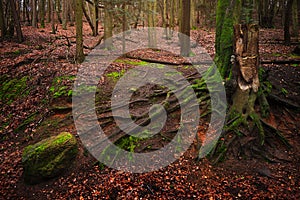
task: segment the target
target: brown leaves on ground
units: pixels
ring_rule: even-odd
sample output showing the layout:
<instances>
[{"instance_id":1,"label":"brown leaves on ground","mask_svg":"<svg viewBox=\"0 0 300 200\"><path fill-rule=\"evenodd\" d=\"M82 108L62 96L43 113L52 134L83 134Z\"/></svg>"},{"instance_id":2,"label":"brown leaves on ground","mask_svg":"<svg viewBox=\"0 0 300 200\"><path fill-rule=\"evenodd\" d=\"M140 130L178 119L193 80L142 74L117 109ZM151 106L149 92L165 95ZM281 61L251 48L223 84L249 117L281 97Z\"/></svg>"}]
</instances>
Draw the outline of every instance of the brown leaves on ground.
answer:
<instances>
[{"instance_id":1,"label":"brown leaves on ground","mask_svg":"<svg viewBox=\"0 0 300 200\"><path fill-rule=\"evenodd\" d=\"M78 66L74 64L75 38L75 32L74 27L69 27L67 31L62 30L60 26L56 35L51 35L50 26L45 29L34 29L30 27L23 27L25 42L18 44L12 41L5 41L0 43L0 74L12 78L30 77L26 86L31 88L29 95L21 99L16 99L10 106L1 101L0 116L1 123L10 122L1 132L0 153L0 195L5 199L300 199L299 152L299 126L292 120L300 120L295 116L290 116L289 122L293 123L293 129L288 132L295 149L288 153L290 157L290 162L271 163L259 162L255 160L229 160L217 166L211 166L208 160L195 161L192 148L178 160L167 167L158 171L144 174L132 174L119 172L101 165L95 159L81 151L76 163L64 176L33 186L25 185L23 181L21 159L23 148L39 139L35 132L36 127L46 117L50 115L48 105L43 104L43 101L49 102L51 97L48 92L54 77L65 75L76 75ZM282 30L262 30L260 50L263 59L286 59L293 47L286 47L278 43L276 39L283 40ZM206 48L207 52L212 56L214 55L214 32L200 31L192 31L192 37ZM13 131L32 113L38 113L38 119L25 127L24 131L17 133ZM84 30L86 34L85 39L86 44L96 43L98 40L89 35L90 31L86 24ZM273 118L276 124L280 119L282 112L278 111ZM300 82L289 78L285 87L293 92L293 88L288 88L290 82ZM120 65L115 66L118 71L127 67ZM295 69L295 73L299 73L299 69ZM76 134L76 129L70 131ZM286 115L292 115L286 111ZM290 127L288 123L285 127ZM170 59L166 56L166 60Z\"/></svg>"}]
</instances>

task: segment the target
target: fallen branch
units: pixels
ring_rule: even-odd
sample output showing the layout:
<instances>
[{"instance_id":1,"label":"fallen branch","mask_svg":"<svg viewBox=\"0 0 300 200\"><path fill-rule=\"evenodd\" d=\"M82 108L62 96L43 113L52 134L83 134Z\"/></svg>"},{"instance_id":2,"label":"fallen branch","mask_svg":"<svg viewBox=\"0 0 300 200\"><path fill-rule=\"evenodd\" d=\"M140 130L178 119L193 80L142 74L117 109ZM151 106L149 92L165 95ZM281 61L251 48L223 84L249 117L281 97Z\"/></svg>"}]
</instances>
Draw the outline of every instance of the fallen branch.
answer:
<instances>
[{"instance_id":1,"label":"fallen branch","mask_svg":"<svg viewBox=\"0 0 300 200\"><path fill-rule=\"evenodd\" d=\"M104 35L102 35L94 46L90 47L86 45L84 45L84 48L87 49L91 50L95 49L98 45L100 45L103 39L104 39Z\"/></svg>"},{"instance_id":2,"label":"fallen branch","mask_svg":"<svg viewBox=\"0 0 300 200\"><path fill-rule=\"evenodd\" d=\"M191 63L189 62L184 61L180 62L172 62L163 60L159 60L155 59L142 57L138 56L133 56L129 54L126 54L126 57L132 59L136 59L147 62L160 64L173 65L177 65L175 66L182 65L191 65Z\"/></svg>"},{"instance_id":3,"label":"fallen branch","mask_svg":"<svg viewBox=\"0 0 300 200\"><path fill-rule=\"evenodd\" d=\"M300 64L300 60L264 60L260 62L262 63L260 64Z\"/></svg>"}]
</instances>

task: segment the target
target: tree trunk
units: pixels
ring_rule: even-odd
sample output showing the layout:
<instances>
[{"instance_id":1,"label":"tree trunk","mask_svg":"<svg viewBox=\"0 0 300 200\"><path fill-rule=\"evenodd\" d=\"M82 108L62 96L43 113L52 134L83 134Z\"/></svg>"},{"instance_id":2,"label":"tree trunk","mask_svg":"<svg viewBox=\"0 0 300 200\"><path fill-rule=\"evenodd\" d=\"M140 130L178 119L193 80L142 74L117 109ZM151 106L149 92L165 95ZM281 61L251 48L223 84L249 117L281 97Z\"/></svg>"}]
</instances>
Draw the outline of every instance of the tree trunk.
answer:
<instances>
[{"instance_id":1,"label":"tree trunk","mask_svg":"<svg viewBox=\"0 0 300 200\"><path fill-rule=\"evenodd\" d=\"M259 18L259 25L264 28L270 28L274 27L274 21L273 23L276 11L275 13L275 8L277 5L277 0L255 0L258 2L256 2Z\"/></svg>"},{"instance_id":2,"label":"tree trunk","mask_svg":"<svg viewBox=\"0 0 300 200\"><path fill-rule=\"evenodd\" d=\"M98 28L99 14L98 3L99 5L99 0L94 0L93 10L94 16L93 15L94 30L93 32L95 37L96 36L98 35Z\"/></svg>"},{"instance_id":3,"label":"tree trunk","mask_svg":"<svg viewBox=\"0 0 300 200\"><path fill-rule=\"evenodd\" d=\"M18 42L22 42L23 40L23 36L21 28L20 19L20 17L16 8L15 1L13 0L9 0L13 16L14 20L14 26L16 30L18 41Z\"/></svg>"},{"instance_id":4,"label":"tree trunk","mask_svg":"<svg viewBox=\"0 0 300 200\"><path fill-rule=\"evenodd\" d=\"M47 10L48 14L46 15L48 15L47 19L47 23L50 23L51 22L52 10L51 9L52 5L52 1L54 0L47 0Z\"/></svg>"},{"instance_id":5,"label":"tree trunk","mask_svg":"<svg viewBox=\"0 0 300 200\"><path fill-rule=\"evenodd\" d=\"M45 0L40 0L39 12L40 16L39 14L40 18L41 28L45 28Z\"/></svg>"},{"instance_id":6,"label":"tree trunk","mask_svg":"<svg viewBox=\"0 0 300 200\"><path fill-rule=\"evenodd\" d=\"M57 20L58 20L60 24L62 24L62 20L60 15L61 11L60 7L61 3L60 5L60 0L55 0L55 9L57 16Z\"/></svg>"},{"instance_id":7,"label":"tree trunk","mask_svg":"<svg viewBox=\"0 0 300 200\"><path fill-rule=\"evenodd\" d=\"M192 29L196 29L197 27L197 14L196 10L197 4L197 0L191 0L191 12L190 17L191 15L191 20L189 21L191 21L190 25Z\"/></svg>"},{"instance_id":8,"label":"tree trunk","mask_svg":"<svg viewBox=\"0 0 300 200\"><path fill-rule=\"evenodd\" d=\"M156 12L157 4L156 0L152 1L150 1L148 0L148 19L148 44L150 48L155 48L157 47L156 36L156 31L154 27L156 26Z\"/></svg>"},{"instance_id":9,"label":"tree trunk","mask_svg":"<svg viewBox=\"0 0 300 200\"><path fill-rule=\"evenodd\" d=\"M85 17L88 23L89 24L93 34L91 35L95 36L95 32L94 31L95 29L89 14L88 14L84 5L84 3L82 9ZM87 3L87 8L89 8L89 6L87 2L86 5Z\"/></svg>"},{"instance_id":10,"label":"tree trunk","mask_svg":"<svg viewBox=\"0 0 300 200\"><path fill-rule=\"evenodd\" d=\"M63 30L67 30L68 14L68 0L61 0L63 1L62 4L62 16L63 14L62 23L62 28Z\"/></svg>"},{"instance_id":11,"label":"tree trunk","mask_svg":"<svg viewBox=\"0 0 300 200\"><path fill-rule=\"evenodd\" d=\"M3 0L0 0L0 24L1 38L3 39L6 35L6 31L7 31L4 17L3 2Z\"/></svg>"},{"instance_id":12,"label":"tree trunk","mask_svg":"<svg viewBox=\"0 0 300 200\"><path fill-rule=\"evenodd\" d=\"M259 54L258 50L259 34L259 30L257 25L236 25L234 29L235 40L235 44L236 66L233 70L237 84L237 88L235 93L233 96L233 104L230 111L243 115L248 116L254 113L254 105L259 86L258 68L259 62Z\"/></svg>"},{"instance_id":13,"label":"tree trunk","mask_svg":"<svg viewBox=\"0 0 300 200\"><path fill-rule=\"evenodd\" d=\"M38 27L37 20L37 4L36 6L37 0L32 0L32 26L36 28Z\"/></svg>"},{"instance_id":14,"label":"tree trunk","mask_svg":"<svg viewBox=\"0 0 300 200\"><path fill-rule=\"evenodd\" d=\"M230 71L232 67L231 58L233 51L233 44L234 32L233 28L234 24L238 24L240 20L240 13L241 5L233 0L218 0L216 18L216 35L215 50L216 48L215 62L219 70L221 75L224 79L230 77Z\"/></svg>"},{"instance_id":15,"label":"tree trunk","mask_svg":"<svg viewBox=\"0 0 300 200\"><path fill-rule=\"evenodd\" d=\"M288 0L287 3L285 12L284 29L284 37L285 45L288 45L288 47L291 43L290 25L291 18L291 14L292 10L293 0Z\"/></svg>"},{"instance_id":16,"label":"tree trunk","mask_svg":"<svg viewBox=\"0 0 300 200\"><path fill-rule=\"evenodd\" d=\"M51 10L50 8L51 12L51 22L52 30L52 34L56 34L55 21L55 1L54 0L50 0L51 2Z\"/></svg>"},{"instance_id":17,"label":"tree trunk","mask_svg":"<svg viewBox=\"0 0 300 200\"><path fill-rule=\"evenodd\" d=\"M189 56L191 50L190 43L190 26L191 4L191 0L182 0L182 23L180 32L183 34L180 34L181 55L187 57Z\"/></svg>"},{"instance_id":18,"label":"tree trunk","mask_svg":"<svg viewBox=\"0 0 300 200\"><path fill-rule=\"evenodd\" d=\"M113 35L113 19L112 15L113 7L112 7L110 2L105 2L104 7L105 5L104 12L104 42L105 48L110 49L108 50L112 49L113 45L112 37Z\"/></svg>"},{"instance_id":19,"label":"tree trunk","mask_svg":"<svg viewBox=\"0 0 300 200\"><path fill-rule=\"evenodd\" d=\"M293 20L293 23L292 36L298 38L299 30L299 20L298 11L299 13L298 8L298 4L297 0L294 0L293 5L292 12L293 18L292 22Z\"/></svg>"},{"instance_id":20,"label":"tree trunk","mask_svg":"<svg viewBox=\"0 0 300 200\"><path fill-rule=\"evenodd\" d=\"M171 2L170 1L171 6L170 11L170 24L169 26L171 31L170 31L172 35L172 31L174 31L175 27L175 9L176 5L175 7L176 3L175 0L170 0Z\"/></svg>"},{"instance_id":21,"label":"tree trunk","mask_svg":"<svg viewBox=\"0 0 300 200\"><path fill-rule=\"evenodd\" d=\"M76 23L76 61L77 63L81 63L83 62L85 57L84 58L83 45L83 23L82 19L83 15L83 1L81 0L76 0L76 13L75 17Z\"/></svg>"}]
</instances>

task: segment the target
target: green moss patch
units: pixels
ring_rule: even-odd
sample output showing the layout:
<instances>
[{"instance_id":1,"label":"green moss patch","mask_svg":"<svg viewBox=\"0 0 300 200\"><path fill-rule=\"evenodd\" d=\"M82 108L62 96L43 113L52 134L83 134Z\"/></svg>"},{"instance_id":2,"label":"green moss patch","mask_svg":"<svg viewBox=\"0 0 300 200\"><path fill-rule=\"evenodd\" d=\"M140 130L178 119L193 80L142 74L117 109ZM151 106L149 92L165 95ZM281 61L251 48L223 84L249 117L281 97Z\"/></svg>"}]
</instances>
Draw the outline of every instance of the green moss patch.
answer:
<instances>
[{"instance_id":1,"label":"green moss patch","mask_svg":"<svg viewBox=\"0 0 300 200\"><path fill-rule=\"evenodd\" d=\"M5 104L9 105L19 98L23 98L29 95L30 91L30 89L28 86L29 77L27 76L26 76L19 78L10 79L10 77L4 75L0 77L0 85L1 83L0 92L0 100Z\"/></svg>"},{"instance_id":2,"label":"green moss patch","mask_svg":"<svg viewBox=\"0 0 300 200\"><path fill-rule=\"evenodd\" d=\"M136 66L144 66L149 64L148 62L144 61L137 61L122 59L118 59L113 62L118 63L133 65Z\"/></svg>"},{"instance_id":3,"label":"green moss patch","mask_svg":"<svg viewBox=\"0 0 300 200\"><path fill-rule=\"evenodd\" d=\"M59 175L69 168L72 162L76 156L78 152L77 141L75 137L71 134L67 132L62 132L61 134L47 138L35 144L27 146L24 150L22 157L22 162L24 169L24 178L26 183L33 184L39 183L47 179L55 177Z\"/></svg>"},{"instance_id":4,"label":"green moss patch","mask_svg":"<svg viewBox=\"0 0 300 200\"><path fill-rule=\"evenodd\" d=\"M52 82L52 84L49 90L52 93L53 97L53 98L66 97L72 96L73 91L72 90L70 84L71 81L72 83L75 79L75 76L59 76L61 77L56 77Z\"/></svg>"}]
</instances>

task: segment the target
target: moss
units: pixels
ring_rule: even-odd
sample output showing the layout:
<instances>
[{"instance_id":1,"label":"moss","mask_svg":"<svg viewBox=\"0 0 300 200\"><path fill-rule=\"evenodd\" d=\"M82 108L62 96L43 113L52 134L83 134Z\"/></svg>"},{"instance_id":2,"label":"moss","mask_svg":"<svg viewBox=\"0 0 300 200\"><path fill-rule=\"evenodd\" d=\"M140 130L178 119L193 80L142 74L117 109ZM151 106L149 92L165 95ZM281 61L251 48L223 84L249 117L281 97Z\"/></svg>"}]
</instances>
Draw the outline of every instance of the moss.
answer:
<instances>
[{"instance_id":1,"label":"moss","mask_svg":"<svg viewBox=\"0 0 300 200\"><path fill-rule=\"evenodd\" d=\"M28 76L25 76L19 79L19 78L10 79L10 77L4 75L0 77L0 82L2 86L0 89L0 100L6 104L9 105L19 98L23 98L29 95L30 91L30 90L27 85L29 78Z\"/></svg>"},{"instance_id":2,"label":"moss","mask_svg":"<svg viewBox=\"0 0 300 200\"><path fill-rule=\"evenodd\" d=\"M120 71L115 71L107 74L105 75L115 81L116 80L120 79L123 75L124 75L125 71L124 69Z\"/></svg>"},{"instance_id":3,"label":"moss","mask_svg":"<svg viewBox=\"0 0 300 200\"><path fill-rule=\"evenodd\" d=\"M49 90L52 94L54 98L65 97L71 96L73 93L73 92L69 85L68 87L67 84L68 82L72 82L74 81L76 77L74 76L59 76L61 77L56 77L52 82L52 84Z\"/></svg>"},{"instance_id":4,"label":"moss","mask_svg":"<svg viewBox=\"0 0 300 200\"><path fill-rule=\"evenodd\" d=\"M118 59L113 62L117 63L120 63L132 65L137 66L144 66L149 64L148 62L144 61L135 61L122 59Z\"/></svg>"},{"instance_id":5,"label":"moss","mask_svg":"<svg viewBox=\"0 0 300 200\"><path fill-rule=\"evenodd\" d=\"M229 76L229 72L231 68L231 65L230 58L232 54L233 50L233 42L234 34L233 25L237 23L239 19L239 15L238 14L240 11L240 1L237 1L234 6L231 5L231 1L227 0L221 0L223 1L218 1L217 7L216 20L216 53L215 62L217 66L220 71L220 73L223 78L227 78Z\"/></svg>"},{"instance_id":6,"label":"moss","mask_svg":"<svg viewBox=\"0 0 300 200\"><path fill-rule=\"evenodd\" d=\"M42 179L52 178L60 174L64 170L70 166L71 162L77 154L78 151L77 146L77 142L74 136L66 132L64 132L58 135L48 138L37 143L36 144L27 146L24 150L22 157L22 161L24 168L25 181L29 183L34 183L38 182Z\"/></svg>"}]
</instances>

